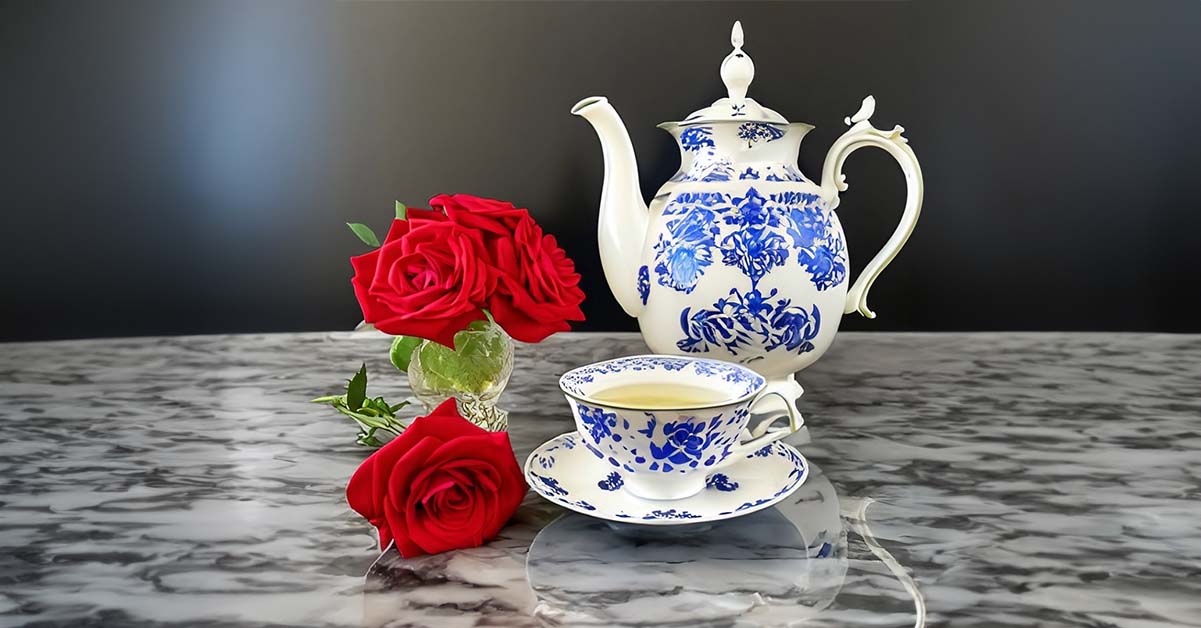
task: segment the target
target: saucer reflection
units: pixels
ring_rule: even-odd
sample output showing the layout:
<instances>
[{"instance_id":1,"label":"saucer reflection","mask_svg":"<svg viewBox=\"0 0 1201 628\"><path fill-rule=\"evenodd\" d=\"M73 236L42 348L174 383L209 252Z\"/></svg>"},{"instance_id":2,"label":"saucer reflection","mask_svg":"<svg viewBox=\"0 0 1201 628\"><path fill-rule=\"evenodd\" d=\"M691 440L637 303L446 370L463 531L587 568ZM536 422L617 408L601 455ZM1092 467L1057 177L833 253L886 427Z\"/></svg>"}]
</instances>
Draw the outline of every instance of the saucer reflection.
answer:
<instances>
[{"instance_id":1,"label":"saucer reflection","mask_svg":"<svg viewBox=\"0 0 1201 628\"><path fill-rule=\"evenodd\" d=\"M847 537L840 520L837 494L820 469L813 468L808 482L787 500L776 507L731 520L691 526L655 527L611 523L577 514L567 514L542 530L531 544L527 560L528 583L539 600L533 613L544 624L647 625L674 625L725 624L738 618L760 625L786 625L816 614L832 602L840 590L847 572Z\"/></svg>"}]
</instances>

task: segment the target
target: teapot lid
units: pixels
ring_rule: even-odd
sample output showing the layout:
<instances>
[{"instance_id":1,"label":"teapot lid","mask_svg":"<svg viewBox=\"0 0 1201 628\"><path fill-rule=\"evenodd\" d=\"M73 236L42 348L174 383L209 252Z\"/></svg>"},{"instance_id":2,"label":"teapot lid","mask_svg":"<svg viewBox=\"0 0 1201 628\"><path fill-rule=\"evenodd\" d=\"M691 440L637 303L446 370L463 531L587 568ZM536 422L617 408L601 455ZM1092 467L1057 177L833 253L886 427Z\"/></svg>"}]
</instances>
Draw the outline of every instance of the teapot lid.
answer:
<instances>
[{"instance_id":1,"label":"teapot lid","mask_svg":"<svg viewBox=\"0 0 1201 628\"><path fill-rule=\"evenodd\" d=\"M787 120L777 112L761 105L753 99L746 97L747 90L754 77L754 63L742 49L744 38L740 21L736 21L732 29L731 40L734 50L723 60L720 71L720 75L728 91L728 97L719 99L707 107L694 112L678 124L687 125L724 121L736 121L759 122L778 124L788 124Z\"/></svg>"}]
</instances>

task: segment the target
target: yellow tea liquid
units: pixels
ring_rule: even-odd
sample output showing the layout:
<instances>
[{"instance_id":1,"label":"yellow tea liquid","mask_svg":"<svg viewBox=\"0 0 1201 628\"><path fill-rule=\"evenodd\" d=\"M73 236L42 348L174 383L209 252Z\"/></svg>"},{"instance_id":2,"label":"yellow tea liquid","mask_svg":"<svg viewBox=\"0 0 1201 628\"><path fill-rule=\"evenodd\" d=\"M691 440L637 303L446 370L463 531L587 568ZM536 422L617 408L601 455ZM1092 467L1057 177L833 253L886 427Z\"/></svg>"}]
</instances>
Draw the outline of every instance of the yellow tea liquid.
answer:
<instances>
[{"instance_id":1,"label":"yellow tea liquid","mask_svg":"<svg viewBox=\"0 0 1201 628\"><path fill-rule=\"evenodd\" d=\"M636 383L610 387L589 395L593 400L624 407L650 409L681 409L712 406L728 400L729 396L721 391L688 384Z\"/></svg>"}]
</instances>

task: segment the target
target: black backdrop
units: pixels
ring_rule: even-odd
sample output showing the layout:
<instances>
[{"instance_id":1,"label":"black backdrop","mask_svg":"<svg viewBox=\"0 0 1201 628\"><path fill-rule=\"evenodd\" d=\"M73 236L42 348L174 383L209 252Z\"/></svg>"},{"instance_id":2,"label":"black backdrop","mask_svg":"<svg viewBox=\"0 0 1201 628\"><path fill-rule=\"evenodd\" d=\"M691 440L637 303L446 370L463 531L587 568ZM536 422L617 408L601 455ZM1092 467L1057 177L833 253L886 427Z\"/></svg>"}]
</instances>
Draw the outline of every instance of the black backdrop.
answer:
<instances>
[{"instance_id":1,"label":"black backdrop","mask_svg":"<svg viewBox=\"0 0 1201 628\"><path fill-rule=\"evenodd\" d=\"M608 3L154 2L5 2L0 10L0 184L0 335L3 339L348 328L358 320L346 258L364 249L341 223L363 221L383 232L395 198L418 206L436 192L470 192L527 205L548 231L557 234L585 277L587 330L634 328L609 295L599 268L594 232L603 164L592 129L567 111L583 95L608 95L630 127L648 196L676 169L675 145L653 124L678 118L722 95L718 73L734 18L741 19L758 74L750 95L789 118L818 125L802 146L801 169L817 177L827 148L867 93L876 95L876 126L902 124L923 166L927 190L922 219L909 244L872 290L876 322L850 316L843 328L907 330L1201 330L1201 269L1197 248L1201 209L1201 2L974 2ZM891 232L902 203L903 178L886 153L857 151L845 168L850 186L840 208L857 271Z\"/></svg>"}]
</instances>

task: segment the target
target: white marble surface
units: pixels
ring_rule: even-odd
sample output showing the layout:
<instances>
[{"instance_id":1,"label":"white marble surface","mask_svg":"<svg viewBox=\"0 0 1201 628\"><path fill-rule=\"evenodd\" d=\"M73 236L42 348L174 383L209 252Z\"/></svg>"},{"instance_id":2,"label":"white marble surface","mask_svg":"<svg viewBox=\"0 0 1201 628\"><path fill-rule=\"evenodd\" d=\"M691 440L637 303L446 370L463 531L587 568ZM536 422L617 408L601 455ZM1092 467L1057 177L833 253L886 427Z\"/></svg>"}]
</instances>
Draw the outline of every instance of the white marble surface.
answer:
<instances>
[{"instance_id":1,"label":"white marble surface","mask_svg":"<svg viewBox=\"0 0 1201 628\"><path fill-rule=\"evenodd\" d=\"M363 579L375 559L371 530L344 505L343 483L367 452L353 444L353 428L337 415L305 400L334 390L366 357L379 393L403 398L404 382L386 363L387 339L371 334L334 333L190 337L0 344L0 625L309 625L476 626L481 625L912 626L915 600L862 534L868 532L913 576L929 610L929 626L1201 626L1201 337L1139 334L842 334L829 354L802 376L808 436L796 440L816 468L813 479L785 504L725 528L683 531L675 538L644 538L639 531L613 530L578 516L554 521L562 512L531 495L501 539L483 548L407 561L387 556ZM520 457L545 438L572 428L553 379L569 366L644 350L636 334L567 334L537 346L519 346L517 372L505 397ZM867 502L867 530L848 517Z\"/></svg>"}]
</instances>

